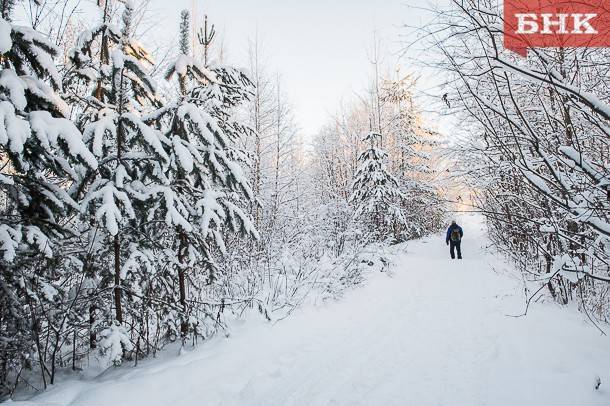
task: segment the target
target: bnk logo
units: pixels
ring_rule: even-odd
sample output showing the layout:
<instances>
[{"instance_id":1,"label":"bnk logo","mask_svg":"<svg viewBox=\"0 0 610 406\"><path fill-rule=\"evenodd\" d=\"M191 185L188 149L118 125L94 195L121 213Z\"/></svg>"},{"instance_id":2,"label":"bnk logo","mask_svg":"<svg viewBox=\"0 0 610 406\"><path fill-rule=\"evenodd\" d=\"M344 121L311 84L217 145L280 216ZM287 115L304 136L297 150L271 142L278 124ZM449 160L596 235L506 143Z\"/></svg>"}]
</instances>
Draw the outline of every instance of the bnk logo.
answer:
<instances>
[{"instance_id":1,"label":"bnk logo","mask_svg":"<svg viewBox=\"0 0 610 406\"><path fill-rule=\"evenodd\" d=\"M556 0L505 0L504 7L504 47L523 56L527 56L527 49L537 47L610 47L610 0L578 0L574 1Z\"/></svg>"}]
</instances>

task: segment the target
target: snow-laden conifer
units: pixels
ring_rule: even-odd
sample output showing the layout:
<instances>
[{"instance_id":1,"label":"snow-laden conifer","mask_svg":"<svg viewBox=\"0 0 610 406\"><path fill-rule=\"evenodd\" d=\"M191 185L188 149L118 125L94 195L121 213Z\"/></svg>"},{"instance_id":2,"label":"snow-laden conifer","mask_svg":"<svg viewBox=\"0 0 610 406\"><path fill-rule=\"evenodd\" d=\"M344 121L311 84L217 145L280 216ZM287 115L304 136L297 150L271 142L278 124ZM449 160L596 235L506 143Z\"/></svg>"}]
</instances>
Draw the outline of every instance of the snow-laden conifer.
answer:
<instances>
[{"instance_id":1,"label":"snow-laden conifer","mask_svg":"<svg viewBox=\"0 0 610 406\"><path fill-rule=\"evenodd\" d=\"M165 135L169 145L169 168L167 172L168 183L157 187L150 192L159 195L159 203L149 209L148 218L161 220L175 232L173 265L178 281L179 305L182 311L181 333L184 337L189 331L187 297L188 274L199 272L205 279L212 280L217 270L217 265L214 259L216 250L225 253L225 232L230 231L249 238L258 238L258 234L242 205L252 199L252 192L241 165L245 155L235 146L242 130L233 117L233 108L247 96L247 78L235 69L223 67L209 69L191 55L189 48L189 18L187 12L183 12L181 18L180 53L173 64L169 67L166 76L168 80L176 80L179 89L175 99L159 110L157 119L162 121Z\"/></svg>"},{"instance_id":2,"label":"snow-laden conifer","mask_svg":"<svg viewBox=\"0 0 610 406\"><path fill-rule=\"evenodd\" d=\"M89 244L96 256L87 259L88 276L103 295L97 296L93 306L101 311L101 324L96 321L94 328L124 323L126 319L142 312L141 297L146 290L147 282L154 274L155 266L153 250L160 242L146 234L147 212L159 199L158 189L168 185L167 168L170 163L169 149L170 141L164 137L148 114L162 106L154 82L146 71L153 62L149 53L133 36L133 5L126 1L121 12L120 29L112 23L109 7L110 2L105 2L100 24L80 34L70 54L70 64L66 79L73 99L79 111L78 124L82 129L85 141L100 162L97 170L84 172L79 182L71 190L79 198L86 215L84 225L89 224ZM162 203L170 206L169 212L176 211L170 195Z\"/></svg>"},{"instance_id":3,"label":"snow-laden conifer","mask_svg":"<svg viewBox=\"0 0 610 406\"><path fill-rule=\"evenodd\" d=\"M355 205L355 217L363 219L370 227L372 238L383 238L394 234L397 224L403 225L407 222L398 200L405 197L399 187L397 179L390 173L387 167L388 156L386 151L380 147L381 135L375 132L371 132L362 140L370 146L362 152L358 159L359 165L356 171L352 187L352 193L348 201Z\"/></svg>"},{"instance_id":4,"label":"snow-laden conifer","mask_svg":"<svg viewBox=\"0 0 610 406\"><path fill-rule=\"evenodd\" d=\"M69 119L70 108L60 96L62 80L53 60L60 51L43 35L31 28L15 24L11 20L14 2L5 0L1 3L0 30L0 288L0 352L2 356L0 378L0 394L5 391L6 376L18 365L32 365L33 361L43 362L48 349L56 347L57 334L47 336L44 349L41 344L44 332L61 330L63 321L69 314L60 302L68 289L63 283L71 276L73 258L64 252L64 242L78 233L70 219L81 209L68 192L69 186L79 178L79 167L96 170L98 161L83 142L82 134ZM43 386L53 381L55 363L41 368Z\"/></svg>"},{"instance_id":5,"label":"snow-laden conifer","mask_svg":"<svg viewBox=\"0 0 610 406\"><path fill-rule=\"evenodd\" d=\"M81 163L94 170L97 166L96 159L83 142L81 133L67 117L69 113L68 105L58 95L61 85L59 74L53 60L59 51L53 44L33 29L16 25L10 22L10 9L6 9L0 21L0 60L2 67L0 74L0 152L3 159L0 180L5 201L3 209L5 214L0 221L0 253L3 261L13 262L20 252L31 250L43 253L47 258L53 255L53 239L64 233L57 217L78 206L66 192L65 185L77 177L75 167Z\"/></svg>"}]
</instances>

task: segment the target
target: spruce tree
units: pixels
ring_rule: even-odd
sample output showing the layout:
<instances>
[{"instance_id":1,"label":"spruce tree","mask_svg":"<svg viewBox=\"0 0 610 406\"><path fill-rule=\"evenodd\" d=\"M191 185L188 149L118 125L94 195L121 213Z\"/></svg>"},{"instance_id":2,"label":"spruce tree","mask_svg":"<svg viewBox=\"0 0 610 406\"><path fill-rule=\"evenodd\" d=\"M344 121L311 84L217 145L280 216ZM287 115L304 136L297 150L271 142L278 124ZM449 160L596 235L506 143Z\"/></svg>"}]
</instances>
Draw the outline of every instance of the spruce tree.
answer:
<instances>
[{"instance_id":1,"label":"spruce tree","mask_svg":"<svg viewBox=\"0 0 610 406\"><path fill-rule=\"evenodd\" d=\"M151 251L156 242L145 233L146 211L155 204L156 188L169 183L165 170L170 160L167 150L168 141L146 116L147 112L162 107L154 83L146 72L146 66L152 64L152 57L132 36L133 5L126 1L122 14L120 32L110 21L109 2L105 2L101 24L82 33L70 55L71 67L67 78L76 96L84 87L88 96L79 99L81 111L78 121L87 143L100 161L98 169L84 174L73 190L83 201L83 205L89 217L85 223L93 224L90 240L98 254L97 274L91 278L99 281L98 290L112 289L112 303L100 298L99 307L103 309L106 328L102 333L104 344L125 346L127 332L121 326L125 321L123 297L132 304L140 301L140 292L154 265L144 259L152 257ZM121 362L115 355L123 353L115 348L100 348L112 355L110 361ZM112 257L112 267L108 266L102 259ZM122 335L117 339L107 338L117 334ZM108 311L114 307L113 317ZM136 309L126 309L135 313Z\"/></svg>"},{"instance_id":2,"label":"spruce tree","mask_svg":"<svg viewBox=\"0 0 610 406\"><path fill-rule=\"evenodd\" d=\"M33 250L51 257L53 248L52 238L61 235L63 231L57 220L59 216L76 205L62 185L76 178L75 167L81 163L92 169L97 168L97 161L82 141L82 135L67 117L70 109L57 93L61 86L61 80L52 59L60 51L35 30L12 24L8 19L8 9L6 13L0 21L0 60L2 64L0 75L0 150L5 159L0 176L0 182L4 187L5 211L0 227L2 258L11 263L21 251Z\"/></svg>"},{"instance_id":3,"label":"spruce tree","mask_svg":"<svg viewBox=\"0 0 610 406\"><path fill-rule=\"evenodd\" d=\"M0 371L0 382L5 383L5 374L20 366L31 367L34 360L40 362L44 385L48 382L50 372L46 367L40 339L40 335L45 325L40 310L56 308L55 301L59 299L65 278L71 269L62 251L63 241L77 232L68 220L79 208L65 188L78 179L78 168L82 166L92 170L98 168L96 159L83 142L82 135L69 119L69 107L59 95L61 88L61 79L53 60L60 51L41 34L30 28L11 23L13 1L2 1L0 24L0 155L3 159L0 174L0 193L2 203L0 221L0 319L0 351L3 355L3 367ZM54 313L47 316L47 322L53 322Z\"/></svg>"},{"instance_id":4,"label":"spruce tree","mask_svg":"<svg viewBox=\"0 0 610 406\"><path fill-rule=\"evenodd\" d=\"M371 237L376 240L383 239L392 234L396 237L396 224L404 225L406 221L404 213L399 203L401 198L405 197L399 186L397 179L390 173L387 167L388 153L380 146L382 135L371 131L367 136L363 138L363 142L368 143L369 147L361 153L358 159L359 164L352 185L352 193L349 199L350 203L355 205L355 217L361 220L370 227Z\"/></svg>"},{"instance_id":5,"label":"spruce tree","mask_svg":"<svg viewBox=\"0 0 610 406\"><path fill-rule=\"evenodd\" d=\"M244 100L248 93L243 87L248 84L247 78L235 69L224 68L209 69L190 55L189 45L189 15L184 10L181 17L180 54L167 71L167 80L175 78L178 85L178 94L175 102L169 104L159 111L158 120L163 120L166 136L170 144L170 164L167 176L170 182L158 188L157 192L174 203L170 205L156 205L151 210L148 217L163 219L166 225L173 228L175 232L174 248L176 260L172 262L178 282L178 304L181 310L180 334L184 338L189 332L189 310L187 304L187 274L194 270L203 270L211 282L218 268L214 258L215 247L223 254L225 250L224 235L227 230L245 237L258 238L258 234L246 212L240 206L252 198L252 192L240 164L245 155L235 145L243 130L242 126L233 119L233 108Z\"/></svg>"}]
</instances>

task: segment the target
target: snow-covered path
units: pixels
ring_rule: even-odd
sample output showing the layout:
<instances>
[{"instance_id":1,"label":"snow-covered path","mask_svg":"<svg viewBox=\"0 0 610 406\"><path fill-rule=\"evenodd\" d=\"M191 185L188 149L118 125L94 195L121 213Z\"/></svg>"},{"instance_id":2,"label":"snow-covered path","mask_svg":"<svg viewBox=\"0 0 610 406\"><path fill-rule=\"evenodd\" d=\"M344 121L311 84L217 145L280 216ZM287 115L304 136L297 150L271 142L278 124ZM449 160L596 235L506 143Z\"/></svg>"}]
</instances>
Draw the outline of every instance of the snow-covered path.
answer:
<instances>
[{"instance_id":1,"label":"snow-covered path","mask_svg":"<svg viewBox=\"0 0 610 406\"><path fill-rule=\"evenodd\" d=\"M193 352L175 358L151 361L135 369L128 367L113 371L100 380L63 383L33 400L38 405L210 406L215 405L375 405L454 406L495 405L610 405L610 340L583 321L583 316L573 309L563 309L552 303L537 303L526 317L514 318L505 315L522 313L524 304L522 283L499 259L484 252L485 238L476 219L465 219L464 261L450 261L442 237L438 236L410 243L397 257L392 274L373 274L364 287L351 291L340 302L305 309L277 324L249 322L235 329L231 338L218 337ZM596 374L601 377L602 385L599 391L593 389Z\"/></svg>"}]
</instances>

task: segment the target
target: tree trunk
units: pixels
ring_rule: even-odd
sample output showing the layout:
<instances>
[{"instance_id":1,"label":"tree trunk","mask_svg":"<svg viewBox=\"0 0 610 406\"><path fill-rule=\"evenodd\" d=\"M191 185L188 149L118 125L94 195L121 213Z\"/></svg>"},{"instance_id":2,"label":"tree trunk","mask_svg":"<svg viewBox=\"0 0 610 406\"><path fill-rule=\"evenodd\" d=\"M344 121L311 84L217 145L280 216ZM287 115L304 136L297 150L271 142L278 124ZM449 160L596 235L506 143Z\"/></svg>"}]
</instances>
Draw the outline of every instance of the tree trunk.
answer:
<instances>
[{"instance_id":1,"label":"tree trunk","mask_svg":"<svg viewBox=\"0 0 610 406\"><path fill-rule=\"evenodd\" d=\"M185 276L186 256L186 251L188 246L186 233L180 232L178 236L180 243L178 250L179 269L178 270L179 292L179 303L182 310L181 319L181 335L183 339L188 335L188 321L186 297L186 280Z\"/></svg>"},{"instance_id":2,"label":"tree trunk","mask_svg":"<svg viewBox=\"0 0 610 406\"><path fill-rule=\"evenodd\" d=\"M122 292L121 288L120 269L120 238L118 234L114 238L114 280L115 284L114 291L115 315L118 322L122 324L123 322L123 315L121 301Z\"/></svg>"},{"instance_id":3,"label":"tree trunk","mask_svg":"<svg viewBox=\"0 0 610 406\"><path fill-rule=\"evenodd\" d=\"M96 306L92 304L89 308L89 345L90 349L94 349L97 348L97 341L96 334L94 330L95 316Z\"/></svg>"}]
</instances>

